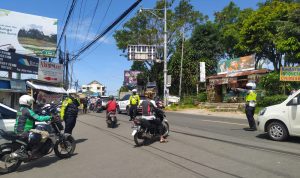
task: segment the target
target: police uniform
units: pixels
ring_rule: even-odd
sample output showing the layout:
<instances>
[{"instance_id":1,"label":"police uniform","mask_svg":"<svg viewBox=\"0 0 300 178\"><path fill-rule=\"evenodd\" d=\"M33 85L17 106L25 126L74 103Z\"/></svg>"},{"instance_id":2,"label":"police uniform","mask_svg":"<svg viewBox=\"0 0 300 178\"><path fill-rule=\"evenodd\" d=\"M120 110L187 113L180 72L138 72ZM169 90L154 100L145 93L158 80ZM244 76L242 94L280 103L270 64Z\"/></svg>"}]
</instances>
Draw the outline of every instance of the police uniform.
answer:
<instances>
[{"instance_id":1,"label":"police uniform","mask_svg":"<svg viewBox=\"0 0 300 178\"><path fill-rule=\"evenodd\" d=\"M79 100L72 97L68 97L63 101L60 114L61 119L65 121L65 133L73 134L72 133L72 131L75 126L78 113L78 108L80 104Z\"/></svg>"},{"instance_id":2,"label":"police uniform","mask_svg":"<svg viewBox=\"0 0 300 178\"><path fill-rule=\"evenodd\" d=\"M245 100L246 98L246 106L245 110L249 125L250 129L256 130L257 128L256 129L256 124L254 119L254 115L256 102L257 95L254 90L248 90L247 94Z\"/></svg>"},{"instance_id":3,"label":"police uniform","mask_svg":"<svg viewBox=\"0 0 300 178\"><path fill-rule=\"evenodd\" d=\"M136 116L137 110L137 106L138 106L140 102L140 98L138 94L134 94L136 95L131 95L129 99L130 103L130 120L134 119Z\"/></svg>"}]
</instances>

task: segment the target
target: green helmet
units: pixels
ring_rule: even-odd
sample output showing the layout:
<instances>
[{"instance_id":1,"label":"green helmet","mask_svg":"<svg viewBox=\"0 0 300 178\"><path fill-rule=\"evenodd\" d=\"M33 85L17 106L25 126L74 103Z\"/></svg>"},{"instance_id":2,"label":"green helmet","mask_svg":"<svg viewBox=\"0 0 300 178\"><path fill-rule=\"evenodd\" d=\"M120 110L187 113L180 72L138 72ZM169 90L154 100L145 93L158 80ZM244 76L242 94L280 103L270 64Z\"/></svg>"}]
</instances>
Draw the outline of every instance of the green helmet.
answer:
<instances>
[{"instance_id":1,"label":"green helmet","mask_svg":"<svg viewBox=\"0 0 300 178\"><path fill-rule=\"evenodd\" d=\"M112 95L110 95L109 98L109 100L114 100L114 96Z\"/></svg>"}]
</instances>

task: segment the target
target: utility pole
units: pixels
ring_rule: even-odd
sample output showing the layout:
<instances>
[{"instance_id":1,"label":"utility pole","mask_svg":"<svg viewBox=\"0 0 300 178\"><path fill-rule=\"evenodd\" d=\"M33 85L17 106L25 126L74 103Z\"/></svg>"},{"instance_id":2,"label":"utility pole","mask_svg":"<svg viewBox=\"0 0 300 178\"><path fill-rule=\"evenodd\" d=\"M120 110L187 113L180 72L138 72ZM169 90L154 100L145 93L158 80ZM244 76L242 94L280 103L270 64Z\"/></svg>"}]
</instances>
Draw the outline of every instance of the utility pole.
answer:
<instances>
[{"instance_id":1,"label":"utility pole","mask_svg":"<svg viewBox=\"0 0 300 178\"><path fill-rule=\"evenodd\" d=\"M182 72L183 68L182 70L183 64L183 60L184 46L184 38L185 40L184 35L185 31L184 33L184 27L182 30L182 44L181 57L180 72L180 79L179 92L179 96L181 99L182 85Z\"/></svg>"},{"instance_id":2,"label":"utility pole","mask_svg":"<svg viewBox=\"0 0 300 178\"><path fill-rule=\"evenodd\" d=\"M168 0L165 0L164 13L164 104L166 107L168 103L167 102L167 95L168 97L167 92L168 92L167 89L167 71L168 73L167 66L167 10L166 1Z\"/></svg>"},{"instance_id":3,"label":"utility pole","mask_svg":"<svg viewBox=\"0 0 300 178\"><path fill-rule=\"evenodd\" d=\"M65 80L66 78L65 87L66 90L69 89L69 54L67 51L66 58L66 67L65 65L66 69L66 77Z\"/></svg>"},{"instance_id":4,"label":"utility pole","mask_svg":"<svg viewBox=\"0 0 300 178\"><path fill-rule=\"evenodd\" d=\"M63 70L63 85L66 90L66 65L67 53L67 49L65 48L67 48L66 44L67 46L66 41L66 35L64 35L64 55L63 60L64 58L63 63L63 67L64 65Z\"/></svg>"}]
</instances>

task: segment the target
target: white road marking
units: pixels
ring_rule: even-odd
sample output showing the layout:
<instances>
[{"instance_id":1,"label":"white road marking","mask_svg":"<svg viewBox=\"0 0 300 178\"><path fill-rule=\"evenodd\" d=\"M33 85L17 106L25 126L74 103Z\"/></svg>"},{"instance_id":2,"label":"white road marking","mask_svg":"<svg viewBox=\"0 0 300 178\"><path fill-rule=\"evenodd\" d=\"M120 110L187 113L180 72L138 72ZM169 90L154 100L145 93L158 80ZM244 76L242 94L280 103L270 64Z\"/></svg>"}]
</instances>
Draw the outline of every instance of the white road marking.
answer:
<instances>
[{"instance_id":1,"label":"white road marking","mask_svg":"<svg viewBox=\"0 0 300 178\"><path fill-rule=\"evenodd\" d=\"M230 122L218 121L209 120L205 120L199 119L199 121L209 122L220 123L234 125L247 126L249 125L246 124L234 123Z\"/></svg>"}]
</instances>

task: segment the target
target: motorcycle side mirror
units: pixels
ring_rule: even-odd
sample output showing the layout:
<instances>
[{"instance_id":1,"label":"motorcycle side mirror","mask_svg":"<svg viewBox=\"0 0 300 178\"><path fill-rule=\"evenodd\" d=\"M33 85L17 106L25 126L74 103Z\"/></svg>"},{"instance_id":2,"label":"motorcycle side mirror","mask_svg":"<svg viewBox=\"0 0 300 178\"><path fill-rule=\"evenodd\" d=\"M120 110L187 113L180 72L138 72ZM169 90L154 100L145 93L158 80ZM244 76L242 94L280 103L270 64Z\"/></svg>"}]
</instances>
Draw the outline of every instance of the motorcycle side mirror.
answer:
<instances>
[{"instance_id":1,"label":"motorcycle side mirror","mask_svg":"<svg viewBox=\"0 0 300 178\"><path fill-rule=\"evenodd\" d=\"M46 111L44 110L42 110L42 114L45 115L46 113Z\"/></svg>"}]
</instances>

